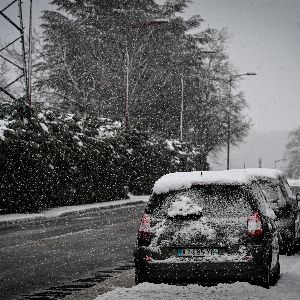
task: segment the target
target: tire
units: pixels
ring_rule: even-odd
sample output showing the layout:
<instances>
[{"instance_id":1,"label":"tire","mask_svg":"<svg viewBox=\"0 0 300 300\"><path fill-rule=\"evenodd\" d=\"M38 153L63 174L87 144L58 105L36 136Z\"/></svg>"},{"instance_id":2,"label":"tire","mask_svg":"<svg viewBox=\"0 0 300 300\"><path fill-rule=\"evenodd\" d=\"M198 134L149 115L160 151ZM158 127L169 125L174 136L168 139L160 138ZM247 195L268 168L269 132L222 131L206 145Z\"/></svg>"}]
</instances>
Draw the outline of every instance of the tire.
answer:
<instances>
[{"instance_id":1,"label":"tire","mask_svg":"<svg viewBox=\"0 0 300 300\"><path fill-rule=\"evenodd\" d=\"M268 263L263 269L261 274L259 283L257 284L267 289L269 289L271 284L271 273L270 264Z\"/></svg>"},{"instance_id":2,"label":"tire","mask_svg":"<svg viewBox=\"0 0 300 300\"><path fill-rule=\"evenodd\" d=\"M140 269L136 267L135 268L135 284L137 285L139 284L147 281L145 275L143 274L142 273Z\"/></svg>"},{"instance_id":3,"label":"tire","mask_svg":"<svg viewBox=\"0 0 300 300\"><path fill-rule=\"evenodd\" d=\"M271 285L274 286L278 281L280 277L280 263L278 258L277 263L278 264L276 264L274 273L272 275L271 281Z\"/></svg>"},{"instance_id":4,"label":"tire","mask_svg":"<svg viewBox=\"0 0 300 300\"><path fill-rule=\"evenodd\" d=\"M295 254L296 245L295 244L295 234L293 234L292 238L288 240L288 242L285 249L287 251L285 251L288 256L290 256Z\"/></svg>"},{"instance_id":5,"label":"tire","mask_svg":"<svg viewBox=\"0 0 300 300\"><path fill-rule=\"evenodd\" d=\"M295 253L297 253L300 249L300 239L297 239L296 243L295 241Z\"/></svg>"}]
</instances>

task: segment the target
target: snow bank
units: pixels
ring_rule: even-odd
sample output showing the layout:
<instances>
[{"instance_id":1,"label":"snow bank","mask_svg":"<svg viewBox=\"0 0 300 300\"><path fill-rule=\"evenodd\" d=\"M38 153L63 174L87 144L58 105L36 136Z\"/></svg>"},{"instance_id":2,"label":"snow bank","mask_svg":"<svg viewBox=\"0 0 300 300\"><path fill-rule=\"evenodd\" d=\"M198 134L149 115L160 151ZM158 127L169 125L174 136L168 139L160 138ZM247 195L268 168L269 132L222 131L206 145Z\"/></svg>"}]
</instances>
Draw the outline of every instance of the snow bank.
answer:
<instances>
[{"instance_id":1,"label":"snow bank","mask_svg":"<svg viewBox=\"0 0 300 300\"><path fill-rule=\"evenodd\" d=\"M280 256L283 274L276 286L272 287L268 290L261 287L242 282L238 282L231 284L219 284L215 286L209 286L209 287L197 285L178 286L174 285L144 283L130 288L116 288L115 290L99 296L94 300L162 300L190 300L201 299L222 300L226 299L231 300L247 300L251 299L262 300L300 300L300 256L297 255L292 257Z\"/></svg>"},{"instance_id":2,"label":"snow bank","mask_svg":"<svg viewBox=\"0 0 300 300\"><path fill-rule=\"evenodd\" d=\"M133 204L139 201L147 202L149 200L149 196L130 196L130 199L105 202L91 204L72 206L68 206L58 207L36 214L14 214L0 215L0 222L11 222L23 220L41 219L46 218L53 218L72 213L101 208L105 208L113 206L120 206L129 204L133 203Z\"/></svg>"},{"instance_id":3,"label":"snow bank","mask_svg":"<svg viewBox=\"0 0 300 300\"><path fill-rule=\"evenodd\" d=\"M9 214L5 215L0 215L0 223L2 222L19 221L24 220L39 219L44 218L44 215L42 214Z\"/></svg>"},{"instance_id":4,"label":"snow bank","mask_svg":"<svg viewBox=\"0 0 300 300\"><path fill-rule=\"evenodd\" d=\"M285 300L299 300L299 295L297 292L276 289L267 290L261 287L256 286L241 282L239 282L232 284L218 284L217 286L207 287L196 285L178 286L174 286L162 284L158 285L155 284L145 283L135 286L130 289L122 288L118 288L106 294L97 297L96 300L162 300L160 299L169 300L177 300L214 299L225 300L223 299L238 300L260 299Z\"/></svg>"},{"instance_id":5,"label":"snow bank","mask_svg":"<svg viewBox=\"0 0 300 300\"><path fill-rule=\"evenodd\" d=\"M183 172L170 173L165 175L155 182L153 189L153 193L157 194L166 193L170 191L185 189L189 189L192 185L207 184L246 184L256 176L272 178L276 178L280 175L282 175L281 171L273 169L264 169L255 168L251 169L236 169L221 171L205 171Z\"/></svg>"}]
</instances>

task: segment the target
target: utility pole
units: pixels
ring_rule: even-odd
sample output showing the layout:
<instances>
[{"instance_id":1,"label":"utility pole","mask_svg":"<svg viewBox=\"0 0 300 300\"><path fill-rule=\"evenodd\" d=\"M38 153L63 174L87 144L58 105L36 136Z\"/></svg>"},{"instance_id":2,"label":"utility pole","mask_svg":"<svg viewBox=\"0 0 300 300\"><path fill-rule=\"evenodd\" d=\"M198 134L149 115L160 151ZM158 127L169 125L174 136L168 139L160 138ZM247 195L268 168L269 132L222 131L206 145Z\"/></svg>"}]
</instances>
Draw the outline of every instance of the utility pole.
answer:
<instances>
[{"instance_id":1,"label":"utility pole","mask_svg":"<svg viewBox=\"0 0 300 300\"><path fill-rule=\"evenodd\" d=\"M130 57L128 47L128 41L127 39L126 46L126 50L125 57L126 63L125 61L126 67L126 77L125 81L126 81L125 85L126 85L125 106L125 128L129 129L129 100L130 92L129 94L130 84ZM158 26L169 22L169 20L165 19L153 19L138 23L134 24L131 24L131 26L129 26L128 30L132 28L138 28L154 26ZM150 37L154 30L148 35L148 39Z\"/></svg>"},{"instance_id":2,"label":"utility pole","mask_svg":"<svg viewBox=\"0 0 300 300\"><path fill-rule=\"evenodd\" d=\"M181 80L181 103L180 120L180 140L182 143L183 139L183 117L184 101L184 80L182 75Z\"/></svg>"},{"instance_id":3,"label":"utility pole","mask_svg":"<svg viewBox=\"0 0 300 300\"><path fill-rule=\"evenodd\" d=\"M20 35L21 41L22 52L23 62L23 71L25 82L26 96L28 102L29 99L29 91L27 67L26 55L25 44L25 35L23 22L22 5L22 0L18 0L19 12L20 30L21 37Z\"/></svg>"},{"instance_id":4,"label":"utility pole","mask_svg":"<svg viewBox=\"0 0 300 300\"><path fill-rule=\"evenodd\" d=\"M252 72L248 72L243 74L238 74L232 75L230 76L228 81L229 85L229 92L228 99L229 99L228 103L228 107L227 126L227 170L231 169L230 168L230 150L231 132L231 120L230 116L231 112L232 96L231 93L232 89L232 85L233 79L244 76L258 75L257 74Z\"/></svg>"},{"instance_id":5,"label":"utility pole","mask_svg":"<svg viewBox=\"0 0 300 300\"><path fill-rule=\"evenodd\" d=\"M126 93L125 110L125 128L128 129L129 127L129 72L130 62L129 58L128 47L126 46L126 81Z\"/></svg>"},{"instance_id":6,"label":"utility pole","mask_svg":"<svg viewBox=\"0 0 300 300\"><path fill-rule=\"evenodd\" d=\"M0 9L0 16L4 18L7 22L19 32L19 36L17 37L0 49L0 58L9 63L9 65L14 67L21 71L21 75L14 79L4 86L0 86L0 92L2 92L13 100L17 100L18 97L13 94L10 90L11 86L17 82L24 78L25 86L25 96L27 104L31 106L31 79L28 78L31 77L31 61L30 64L30 70L27 69L27 64L25 44L25 35L23 17L22 0L11 0L4 8ZM19 65L5 56L4 51L8 49L12 45L16 43L17 41L21 41L22 66ZM7 15L6 12L9 8L17 4L18 6L18 14L19 24L14 20ZM32 27L32 0L30 0L30 23L29 27ZM31 49L28 54L28 59L31 60ZM30 39L29 44L31 44L31 34L29 31Z\"/></svg>"},{"instance_id":7,"label":"utility pole","mask_svg":"<svg viewBox=\"0 0 300 300\"><path fill-rule=\"evenodd\" d=\"M231 169L230 168L230 149L231 131L231 117L230 119L231 108L230 108L232 100L231 98L232 82L232 75L229 80L229 99L228 103L227 120L227 170Z\"/></svg>"},{"instance_id":8,"label":"utility pole","mask_svg":"<svg viewBox=\"0 0 300 300\"><path fill-rule=\"evenodd\" d=\"M130 82L130 58L128 46L128 41L127 39L126 46L126 51L125 55L126 65L126 86L125 107L125 128L129 128L129 100L130 92L129 94ZM151 19L153 20L148 20L144 22L134 23L136 24L131 24L128 28L128 30L135 28L146 28L152 26L158 26L162 24L166 24L170 21L166 19ZM154 30L152 30L148 36L148 38L151 36Z\"/></svg>"},{"instance_id":9,"label":"utility pole","mask_svg":"<svg viewBox=\"0 0 300 300\"><path fill-rule=\"evenodd\" d=\"M30 0L30 4L29 23L29 40L28 59L28 103L30 107L32 103L32 7L32 0Z\"/></svg>"}]
</instances>

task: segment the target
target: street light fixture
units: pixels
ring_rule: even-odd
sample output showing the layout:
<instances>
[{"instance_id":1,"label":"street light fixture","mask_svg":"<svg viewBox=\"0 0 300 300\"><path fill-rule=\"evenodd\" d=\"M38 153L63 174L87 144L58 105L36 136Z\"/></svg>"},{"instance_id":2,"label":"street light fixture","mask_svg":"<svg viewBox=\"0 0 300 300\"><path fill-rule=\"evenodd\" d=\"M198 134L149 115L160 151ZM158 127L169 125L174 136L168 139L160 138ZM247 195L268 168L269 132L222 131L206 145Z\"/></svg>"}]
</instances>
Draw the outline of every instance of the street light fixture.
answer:
<instances>
[{"instance_id":1,"label":"street light fixture","mask_svg":"<svg viewBox=\"0 0 300 300\"><path fill-rule=\"evenodd\" d=\"M277 163L282 161L286 161L286 159L282 158L283 159L274 160L275 168L276 170L277 166Z\"/></svg>"},{"instance_id":2,"label":"street light fixture","mask_svg":"<svg viewBox=\"0 0 300 300\"><path fill-rule=\"evenodd\" d=\"M231 132L231 128L230 111L230 106L232 99L231 100L231 95L232 83L234 79L239 77L246 76L250 76L257 75L256 73L252 72L246 72L248 73L231 75L228 82L229 84L229 99L228 108L227 133L227 170L231 169L230 168L230 146Z\"/></svg>"}]
</instances>

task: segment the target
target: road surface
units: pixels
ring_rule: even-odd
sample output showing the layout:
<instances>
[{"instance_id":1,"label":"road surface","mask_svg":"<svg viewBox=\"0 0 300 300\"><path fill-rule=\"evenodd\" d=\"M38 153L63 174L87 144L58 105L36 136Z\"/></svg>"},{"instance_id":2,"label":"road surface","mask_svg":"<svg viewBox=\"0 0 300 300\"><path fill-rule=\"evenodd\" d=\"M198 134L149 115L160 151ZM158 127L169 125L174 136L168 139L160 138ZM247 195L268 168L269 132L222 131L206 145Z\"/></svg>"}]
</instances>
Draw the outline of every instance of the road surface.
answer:
<instances>
[{"instance_id":1,"label":"road surface","mask_svg":"<svg viewBox=\"0 0 300 300\"><path fill-rule=\"evenodd\" d=\"M87 212L53 219L0 227L0 299L10 300L15 299L22 299L21 295L29 295L54 286L69 284L75 280L88 277L102 270L108 270L120 265L133 261L132 252L139 222L145 204L133 206L129 206L92 212Z\"/></svg>"}]
</instances>

